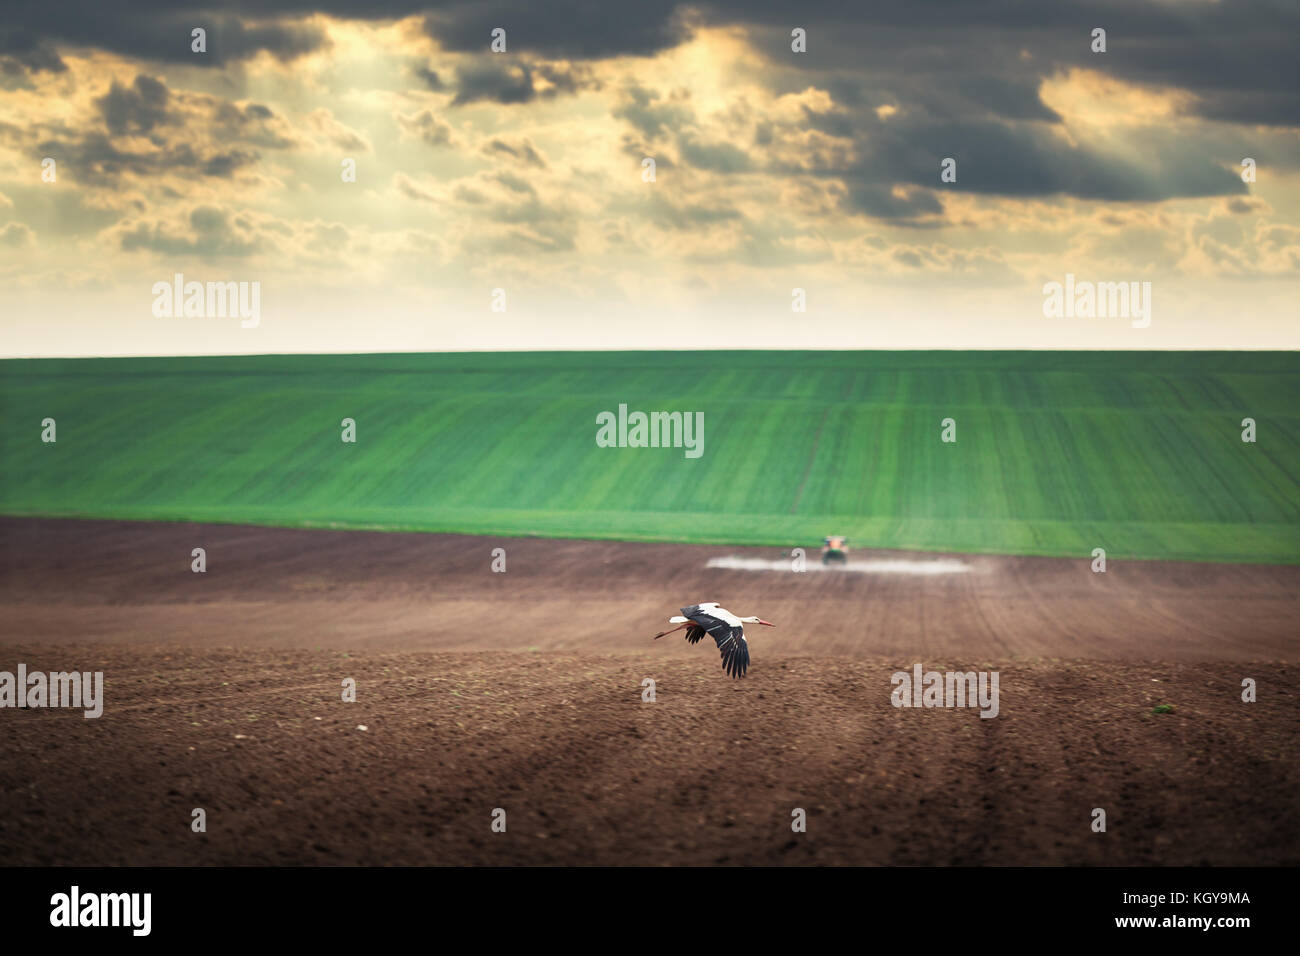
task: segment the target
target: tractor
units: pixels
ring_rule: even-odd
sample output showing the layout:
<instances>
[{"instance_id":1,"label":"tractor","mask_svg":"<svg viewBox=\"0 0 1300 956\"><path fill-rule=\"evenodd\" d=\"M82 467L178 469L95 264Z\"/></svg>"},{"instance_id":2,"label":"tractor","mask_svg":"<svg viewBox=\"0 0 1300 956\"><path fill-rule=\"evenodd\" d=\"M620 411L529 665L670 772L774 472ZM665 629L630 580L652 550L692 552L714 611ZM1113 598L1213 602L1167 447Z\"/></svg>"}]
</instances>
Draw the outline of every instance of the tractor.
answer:
<instances>
[{"instance_id":1,"label":"tractor","mask_svg":"<svg viewBox=\"0 0 1300 956\"><path fill-rule=\"evenodd\" d=\"M833 535L824 538L821 560L824 566L833 563L846 564L848 550L845 536Z\"/></svg>"}]
</instances>

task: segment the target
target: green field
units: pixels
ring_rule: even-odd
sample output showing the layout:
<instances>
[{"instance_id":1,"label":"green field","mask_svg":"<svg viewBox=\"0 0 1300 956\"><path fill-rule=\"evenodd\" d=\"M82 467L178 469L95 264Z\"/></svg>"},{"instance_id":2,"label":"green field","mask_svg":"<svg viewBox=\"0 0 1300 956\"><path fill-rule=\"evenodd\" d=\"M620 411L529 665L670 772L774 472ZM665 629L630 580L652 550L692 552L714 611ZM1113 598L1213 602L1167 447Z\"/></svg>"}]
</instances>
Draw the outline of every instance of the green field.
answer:
<instances>
[{"instance_id":1,"label":"green field","mask_svg":"<svg viewBox=\"0 0 1300 956\"><path fill-rule=\"evenodd\" d=\"M842 533L856 546L1080 556L1105 547L1109 557L1300 563L1300 353L1230 352L940 352L498 353L0 361L0 511L9 514L108 517L816 547L825 533ZM679 448L597 448L596 415L622 403L634 410L704 412L704 455L689 460ZM951 416L957 423L957 443L940 442L940 421ZM340 441L340 420L357 420L357 443ZM57 421L57 443L41 442L41 421ZM1257 443L1240 440L1245 416L1257 421Z\"/></svg>"}]
</instances>

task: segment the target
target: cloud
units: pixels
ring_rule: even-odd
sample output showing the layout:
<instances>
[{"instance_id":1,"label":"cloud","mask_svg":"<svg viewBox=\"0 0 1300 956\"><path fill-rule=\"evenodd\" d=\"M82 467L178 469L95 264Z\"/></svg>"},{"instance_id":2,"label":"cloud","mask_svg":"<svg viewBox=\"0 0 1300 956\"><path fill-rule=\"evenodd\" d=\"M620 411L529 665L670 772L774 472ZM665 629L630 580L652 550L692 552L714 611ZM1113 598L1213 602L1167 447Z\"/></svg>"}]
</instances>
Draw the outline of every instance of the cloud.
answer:
<instances>
[{"instance_id":1,"label":"cloud","mask_svg":"<svg viewBox=\"0 0 1300 956\"><path fill-rule=\"evenodd\" d=\"M252 165L258 159L255 152L237 147L228 149L185 143L118 148L106 134L90 131L77 138L49 138L36 143L36 153L53 158L59 163L59 174L72 180L92 184L109 184L123 176L152 177L169 173L190 174L216 178L230 178L236 171Z\"/></svg>"},{"instance_id":2,"label":"cloud","mask_svg":"<svg viewBox=\"0 0 1300 956\"><path fill-rule=\"evenodd\" d=\"M95 101L110 132L116 135L132 132L149 133L155 126L175 121L168 113L169 92L164 84L153 78L142 74L136 76L132 87L126 88L114 80L108 93Z\"/></svg>"},{"instance_id":3,"label":"cloud","mask_svg":"<svg viewBox=\"0 0 1300 956\"><path fill-rule=\"evenodd\" d=\"M543 168L547 166L546 160L527 137L511 143L503 138L495 137L484 143L480 151L486 155L495 157L504 156L525 165Z\"/></svg>"},{"instance_id":4,"label":"cloud","mask_svg":"<svg viewBox=\"0 0 1300 956\"><path fill-rule=\"evenodd\" d=\"M438 118L428 109L417 114L409 115L398 114L397 119L398 125L405 134L421 139L429 145L437 147L446 147L454 145L454 135L450 125Z\"/></svg>"},{"instance_id":5,"label":"cloud","mask_svg":"<svg viewBox=\"0 0 1300 956\"><path fill-rule=\"evenodd\" d=\"M306 125L328 144L348 152L369 152L371 148L370 144L360 133L337 120L328 108L320 107L308 113L305 119Z\"/></svg>"},{"instance_id":6,"label":"cloud","mask_svg":"<svg viewBox=\"0 0 1300 956\"><path fill-rule=\"evenodd\" d=\"M656 193L637 212L653 223L666 228L685 231L722 223L735 222L744 218L742 212L729 205L716 203L674 203Z\"/></svg>"},{"instance_id":7,"label":"cloud","mask_svg":"<svg viewBox=\"0 0 1300 956\"><path fill-rule=\"evenodd\" d=\"M263 104L251 103L243 105L210 97L187 94L185 98L193 108L185 120L190 132L201 130L215 143L238 143L269 149L291 149L304 145L285 119ZM307 117L307 127L319 132L318 117L313 113Z\"/></svg>"},{"instance_id":8,"label":"cloud","mask_svg":"<svg viewBox=\"0 0 1300 956\"><path fill-rule=\"evenodd\" d=\"M258 103L241 104L203 93L171 91L161 80L139 73L129 86L113 80L105 94L88 100L94 114L85 124L67 120L39 120L29 127L0 122L0 146L7 146L23 154L56 159L60 176L85 185L110 186L127 176L158 181L172 174L227 179L257 163L262 149L289 150L303 144L284 119L269 107ZM319 131L326 123L319 112L308 118L308 126ZM336 123L331 131L340 136L346 131Z\"/></svg>"},{"instance_id":9,"label":"cloud","mask_svg":"<svg viewBox=\"0 0 1300 956\"><path fill-rule=\"evenodd\" d=\"M678 144L682 160L697 168L727 174L743 172L754 168L754 163L749 155L731 143L723 142L701 142L692 135L686 134L679 138Z\"/></svg>"},{"instance_id":10,"label":"cloud","mask_svg":"<svg viewBox=\"0 0 1300 956\"><path fill-rule=\"evenodd\" d=\"M248 257L261 250L264 244L263 239L255 234L252 224L246 219L239 219L233 222L227 210L211 206L201 206L190 211L185 227L176 228L157 222L142 222L123 228L120 233L120 247L125 251L150 251L170 256L181 255L195 255L205 257Z\"/></svg>"},{"instance_id":11,"label":"cloud","mask_svg":"<svg viewBox=\"0 0 1300 956\"><path fill-rule=\"evenodd\" d=\"M694 121L694 114L683 98L666 100L657 92L633 83L624 88L624 102L613 110L613 115L624 119L645 136L652 139L664 133Z\"/></svg>"},{"instance_id":12,"label":"cloud","mask_svg":"<svg viewBox=\"0 0 1300 956\"><path fill-rule=\"evenodd\" d=\"M415 76L422 81L429 90L436 92L442 92L447 89L446 85L437 71L427 67L416 68L412 71Z\"/></svg>"},{"instance_id":13,"label":"cloud","mask_svg":"<svg viewBox=\"0 0 1300 956\"><path fill-rule=\"evenodd\" d=\"M0 245L12 248L23 248L35 246L35 233L25 224L18 222L10 222L0 232Z\"/></svg>"},{"instance_id":14,"label":"cloud","mask_svg":"<svg viewBox=\"0 0 1300 956\"><path fill-rule=\"evenodd\" d=\"M54 74L64 73L68 69L66 64L54 49L53 45L46 41L39 41L28 47L14 50L13 55L0 55L0 90L33 89L32 75L44 72ZM4 41L0 38L0 54L4 51Z\"/></svg>"},{"instance_id":15,"label":"cloud","mask_svg":"<svg viewBox=\"0 0 1300 956\"><path fill-rule=\"evenodd\" d=\"M510 173L503 172L492 175L492 179L514 192L531 196L536 196L536 191L530 183L520 177Z\"/></svg>"},{"instance_id":16,"label":"cloud","mask_svg":"<svg viewBox=\"0 0 1300 956\"><path fill-rule=\"evenodd\" d=\"M437 203L439 199L431 192L418 186L408 177L401 173L396 173L393 182L399 193L406 198L419 202L432 203Z\"/></svg>"}]
</instances>

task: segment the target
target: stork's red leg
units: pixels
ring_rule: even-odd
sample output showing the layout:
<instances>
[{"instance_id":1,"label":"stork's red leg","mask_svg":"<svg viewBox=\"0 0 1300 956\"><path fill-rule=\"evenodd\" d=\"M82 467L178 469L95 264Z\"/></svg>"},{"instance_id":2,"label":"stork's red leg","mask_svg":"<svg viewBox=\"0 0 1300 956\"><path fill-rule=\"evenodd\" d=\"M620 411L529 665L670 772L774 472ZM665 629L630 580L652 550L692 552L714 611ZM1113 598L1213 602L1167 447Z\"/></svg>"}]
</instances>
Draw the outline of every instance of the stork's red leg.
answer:
<instances>
[{"instance_id":1,"label":"stork's red leg","mask_svg":"<svg viewBox=\"0 0 1300 956\"><path fill-rule=\"evenodd\" d=\"M694 623L692 621L688 621L680 625L667 631L662 632L656 635L654 639L658 639L666 635L690 626Z\"/></svg>"}]
</instances>

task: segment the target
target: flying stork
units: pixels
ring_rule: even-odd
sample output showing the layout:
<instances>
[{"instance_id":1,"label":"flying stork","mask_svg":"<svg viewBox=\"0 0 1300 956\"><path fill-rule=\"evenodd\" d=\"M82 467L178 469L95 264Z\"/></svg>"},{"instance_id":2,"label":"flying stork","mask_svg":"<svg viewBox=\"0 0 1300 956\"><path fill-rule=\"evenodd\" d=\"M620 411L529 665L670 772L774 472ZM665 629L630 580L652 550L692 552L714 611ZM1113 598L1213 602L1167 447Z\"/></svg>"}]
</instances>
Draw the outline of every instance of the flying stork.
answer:
<instances>
[{"instance_id":1,"label":"flying stork","mask_svg":"<svg viewBox=\"0 0 1300 956\"><path fill-rule=\"evenodd\" d=\"M724 671L734 678L744 677L750 662L748 646L743 631L743 623L754 623L774 627L775 625L756 616L739 618L714 602L681 607L681 616L670 617L669 623L679 625L654 636L656 640L668 634L686 628L685 639L692 644L699 642L706 633L713 637L720 651Z\"/></svg>"}]
</instances>

